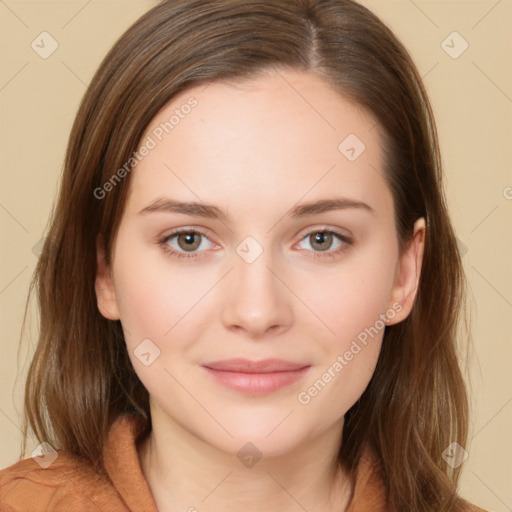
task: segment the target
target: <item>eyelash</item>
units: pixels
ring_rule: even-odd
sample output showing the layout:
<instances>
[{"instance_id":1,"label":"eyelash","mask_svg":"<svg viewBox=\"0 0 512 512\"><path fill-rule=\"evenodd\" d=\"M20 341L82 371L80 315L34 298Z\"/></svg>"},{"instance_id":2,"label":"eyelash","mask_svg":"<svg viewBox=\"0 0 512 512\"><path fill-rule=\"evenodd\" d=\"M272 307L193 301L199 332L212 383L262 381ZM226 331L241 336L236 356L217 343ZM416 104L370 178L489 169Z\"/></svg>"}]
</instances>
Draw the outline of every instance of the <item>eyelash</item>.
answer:
<instances>
[{"instance_id":1,"label":"eyelash","mask_svg":"<svg viewBox=\"0 0 512 512\"><path fill-rule=\"evenodd\" d=\"M302 236L301 242L311 235L318 233L335 235L344 245L334 251L306 251L309 252L313 252L314 256L312 256L313 259L322 258L327 258L331 259L336 257L346 250L353 244L353 240L340 232L332 229L323 228L311 230ZM190 234L199 235L208 238L206 234L196 228L194 228L177 230L159 239L158 243L169 256L187 260L193 260L198 257L198 253L188 253L174 250L166 243L171 239L181 234Z\"/></svg>"}]
</instances>

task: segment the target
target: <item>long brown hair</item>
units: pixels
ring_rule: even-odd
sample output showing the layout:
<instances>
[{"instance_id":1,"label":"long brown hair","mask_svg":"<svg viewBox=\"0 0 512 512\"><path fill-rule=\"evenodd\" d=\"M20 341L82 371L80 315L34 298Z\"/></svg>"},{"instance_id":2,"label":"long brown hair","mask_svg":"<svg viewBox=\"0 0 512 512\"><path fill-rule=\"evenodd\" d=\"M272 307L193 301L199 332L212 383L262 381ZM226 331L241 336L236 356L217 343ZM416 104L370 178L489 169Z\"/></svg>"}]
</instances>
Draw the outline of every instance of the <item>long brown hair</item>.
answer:
<instances>
[{"instance_id":1,"label":"long brown hair","mask_svg":"<svg viewBox=\"0 0 512 512\"><path fill-rule=\"evenodd\" d=\"M414 222L420 217L426 218L426 242L420 283L413 309L405 321L386 327L380 357L371 382L356 404L346 414L339 461L354 475L364 447L372 446L380 461L392 511L460 510L462 502L455 494L460 469L452 470L441 456L444 449L454 441L465 447L469 407L457 356L456 335L464 309L464 275L444 196L441 164L434 118L422 81L407 51L388 28L366 8L351 0L168 0L151 9L121 36L102 62L81 102L70 136L58 200L51 217L50 226L28 293L36 286L40 311L40 337L26 380L23 453L26 445L28 423L39 440L86 458L98 472L104 472L102 449L111 424L123 413L133 413L147 426L138 440L148 435L151 429L148 392L138 378L128 357L120 322L107 320L99 313L94 285L96 270L96 241L100 234L104 242L108 266L130 183L130 172L100 201L95 193L133 155L150 120L179 92L202 83L223 80L239 81L265 70L294 69L314 72L341 93L377 116L384 143L386 178L393 195L400 250L410 241Z\"/></svg>"}]
</instances>

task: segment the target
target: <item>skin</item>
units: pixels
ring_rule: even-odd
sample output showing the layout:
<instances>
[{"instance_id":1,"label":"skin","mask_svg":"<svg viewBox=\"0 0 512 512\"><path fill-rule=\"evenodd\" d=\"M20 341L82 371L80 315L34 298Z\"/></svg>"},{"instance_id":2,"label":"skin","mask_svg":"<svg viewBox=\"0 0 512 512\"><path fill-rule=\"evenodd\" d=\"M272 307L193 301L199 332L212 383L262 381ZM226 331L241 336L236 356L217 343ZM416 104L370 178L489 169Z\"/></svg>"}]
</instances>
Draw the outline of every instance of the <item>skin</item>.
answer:
<instances>
[{"instance_id":1,"label":"skin","mask_svg":"<svg viewBox=\"0 0 512 512\"><path fill-rule=\"evenodd\" d=\"M374 326L382 313L401 307L387 325L402 321L411 311L420 274L425 232L424 218L416 222L412 241L403 254L399 255L392 196L385 182L380 132L373 117L310 73L288 70L264 73L249 81L234 83L218 82L180 92L148 125L146 136L193 95L199 104L133 169L128 200L114 245L112 269L106 267L100 238L96 287L99 311L108 319L121 319L127 346L135 371L150 394L153 432L138 454L159 511L247 510L318 511L346 509L353 491L342 468L336 464L345 413L363 393L374 371L381 345L383 328L308 404L301 404L296 397L318 380L366 327ZM219 385L199 364L236 357L258 360L273 357L312 365L301 381L266 395L251 396ZM162 196L214 204L225 211L230 221L171 212L138 213L145 207ZM195 228L205 231L195 247L196 260L179 259L166 253L157 240L177 228ZM341 196L369 204L375 213L359 208L338 209L294 219L287 213L298 204ZM355 161L349 161L337 147L350 134L355 134L367 147ZM147 367L133 354L136 347L147 337L160 349L160 356ZM264 252L250 264L235 251L248 235L254 238ZM236 453L249 441L263 454L252 468L241 463ZM333 235L332 243L315 244L315 232L333 228L352 238L353 244L346 244ZM187 254L187 244L177 236L165 243L173 249ZM335 253L341 246L345 249L330 259L325 252Z\"/></svg>"}]
</instances>

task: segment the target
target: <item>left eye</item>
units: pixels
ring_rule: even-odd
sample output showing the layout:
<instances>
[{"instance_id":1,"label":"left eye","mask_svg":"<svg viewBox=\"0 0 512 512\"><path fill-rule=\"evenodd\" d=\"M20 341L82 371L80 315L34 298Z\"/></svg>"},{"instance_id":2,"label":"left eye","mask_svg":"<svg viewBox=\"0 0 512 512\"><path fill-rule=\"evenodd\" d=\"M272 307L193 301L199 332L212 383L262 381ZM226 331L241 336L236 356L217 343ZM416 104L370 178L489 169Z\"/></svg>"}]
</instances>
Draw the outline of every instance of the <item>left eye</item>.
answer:
<instances>
[{"instance_id":1,"label":"left eye","mask_svg":"<svg viewBox=\"0 0 512 512\"><path fill-rule=\"evenodd\" d=\"M300 243L307 242L309 243L315 253L319 253L326 252L333 249L329 254L337 253L351 243L351 239L350 238L335 231L329 230L317 230L306 233ZM333 248L333 243L335 245L337 240L337 245Z\"/></svg>"}]
</instances>

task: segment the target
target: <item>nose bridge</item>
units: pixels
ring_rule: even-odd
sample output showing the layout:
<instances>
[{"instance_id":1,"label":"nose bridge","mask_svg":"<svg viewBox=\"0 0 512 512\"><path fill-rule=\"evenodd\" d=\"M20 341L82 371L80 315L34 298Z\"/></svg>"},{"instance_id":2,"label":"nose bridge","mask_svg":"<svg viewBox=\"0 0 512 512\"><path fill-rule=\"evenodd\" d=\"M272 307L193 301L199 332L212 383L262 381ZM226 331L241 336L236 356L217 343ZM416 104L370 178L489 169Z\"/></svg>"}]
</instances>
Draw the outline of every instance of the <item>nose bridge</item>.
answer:
<instances>
[{"instance_id":1,"label":"nose bridge","mask_svg":"<svg viewBox=\"0 0 512 512\"><path fill-rule=\"evenodd\" d=\"M236 247L233 262L234 269L231 273L231 282L230 291L223 308L223 323L228 327L238 326L253 336L260 335L271 328L284 327L291 323L292 313L290 299L284 286L276 276L275 263L271 247L265 246L252 236L248 236Z\"/></svg>"}]
</instances>

